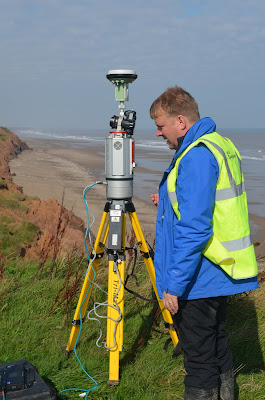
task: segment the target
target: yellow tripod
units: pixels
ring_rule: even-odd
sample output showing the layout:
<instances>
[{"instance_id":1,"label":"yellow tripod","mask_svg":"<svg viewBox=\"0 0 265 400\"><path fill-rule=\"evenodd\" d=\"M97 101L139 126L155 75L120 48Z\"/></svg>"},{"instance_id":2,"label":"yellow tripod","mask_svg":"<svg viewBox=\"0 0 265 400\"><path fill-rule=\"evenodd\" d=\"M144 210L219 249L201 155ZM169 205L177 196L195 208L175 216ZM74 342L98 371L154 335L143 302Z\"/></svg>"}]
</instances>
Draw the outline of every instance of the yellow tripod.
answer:
<instances>
[{"instance_id":1,"label":"yellow tripod","mask_svg":"<svg viewBox=\"0 0 265 400\"><path fill-rule=\"evenodd\" d=\"M135 235L147 269L153 287L166 325L167 326L177 355L178 338L174 328L171 314L165 309L161 300L159 299L156 287L154 267L152 259L135 211L135 207L131 201L123 201L114 201L106 203L92 254L95 258L93 262L93 266L87 272L74 316L72 329L68 343L65 350L67 354L73 350L80 328L80 314L83 321L86 312L92 289L91 281L94 281L94 271L97 272L101 259L104 253L104 246L108 237L109 268L108 273L108 291L107 334L106 346L109 351L109 385L119 385L119 353L123 350L124 296L125 254L126 220L126 214L128 213L132 226ZM109 213L109 220L106 219Z\"/></svg>"}]
</instances>

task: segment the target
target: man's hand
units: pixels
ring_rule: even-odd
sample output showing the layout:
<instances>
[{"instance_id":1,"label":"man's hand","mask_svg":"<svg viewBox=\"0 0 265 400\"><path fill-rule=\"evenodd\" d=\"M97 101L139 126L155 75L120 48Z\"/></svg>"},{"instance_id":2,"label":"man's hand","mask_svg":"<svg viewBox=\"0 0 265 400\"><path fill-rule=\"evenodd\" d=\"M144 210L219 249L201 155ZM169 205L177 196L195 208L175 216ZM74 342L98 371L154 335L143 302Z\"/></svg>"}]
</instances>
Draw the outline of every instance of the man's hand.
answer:
<instances>
[{"instance_id":1,"label":"man's hand","mask_svg":"<svg viewBox=\"0 0 265 400\"><path fill-rule=\"evenodd\" d=\"M151 194L150 197L153 202L156 206L158 206L159 200L159 194L157 193L153 194ZM157 190L159 189L157 186Z\"/></svg>"},{"instance_id":2,"label":"man's hand","mask_svg":"<svg viewBox=\"0 0 265 400\"><path fill-rule=\"evenodd\" d=\"M178 297L165 292L164 290L163 295L163 302L164 306L167 310L171 312L171 314L176 314L178 310Z\"/></svg>"}]
</instances>

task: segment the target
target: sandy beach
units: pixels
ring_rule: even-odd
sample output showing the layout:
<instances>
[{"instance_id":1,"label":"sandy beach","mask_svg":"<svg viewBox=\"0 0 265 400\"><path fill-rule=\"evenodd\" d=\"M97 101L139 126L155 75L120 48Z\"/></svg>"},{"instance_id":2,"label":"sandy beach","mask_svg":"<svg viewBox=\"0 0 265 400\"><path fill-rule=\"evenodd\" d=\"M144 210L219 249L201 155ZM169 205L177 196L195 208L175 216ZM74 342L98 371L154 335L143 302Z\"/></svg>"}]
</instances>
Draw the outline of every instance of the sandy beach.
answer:
<instances>
[{"instance_id":1,"label":"sandy beach","mask_svg":"<svg viewBox=\"0 0 265 400\"><path fill-rule=\"evenodd\" d=\"M88 146L84 148L69 147L69 144L61 140L27 139L25 141L31 149L23 152L9 163L14 182L18 185L23 187L24 193L31 196L36 196L42 200L47 200L54 197L61 205L63 203L66 208L73 211L76 215L86 222L87 218L85 205L83 197L83 189L100 179L104 179L104 148L97 146ZM155 233L156 207L150 202L141 200L133 196L133 202L135 206L138 218L146 239L151 244L153 244ZM94 234L97 233L106 201L106 189L105 185L96 185L88 191L86 197L87 203L89 208L95 216L95 221L91 229ZM258 216L250 215L250 222L253 241L263 243L265 239L265 218ZM263 251L264 243L261 249L257 248L258 252ZM91 215L88 222L92 221ZM127 231L131 228L128 226Z\"/></svg>"}]
</instances>

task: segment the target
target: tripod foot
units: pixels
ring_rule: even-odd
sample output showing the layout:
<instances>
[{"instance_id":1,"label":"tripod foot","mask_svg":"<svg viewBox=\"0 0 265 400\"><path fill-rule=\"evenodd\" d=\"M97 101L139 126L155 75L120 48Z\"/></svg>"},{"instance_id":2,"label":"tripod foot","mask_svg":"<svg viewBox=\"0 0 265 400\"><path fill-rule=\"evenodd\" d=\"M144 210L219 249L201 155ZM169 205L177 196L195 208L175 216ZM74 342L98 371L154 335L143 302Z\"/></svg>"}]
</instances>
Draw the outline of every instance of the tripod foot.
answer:
<instances>
[{"instance_id":1,"label":"tripod foot","mask_svg":"<svg viewBox=\"0 0 265 400\"><path fill-rule=\"evenodd\" d=\"M174 348L173 353L171 357L172 360L178 357L180 354L182 350L179 341L176 346ZM164 346L164 350L166 353L169 343L171 343L171 338L167 339L165 344Z\"/></svg>"},{"instance_id":2,"label":"tripod foot","mask_svg":"<svg viewBox=\"0 0 265 400\"><path fill-rule=\"evenodd\" d=\"M65 354L63 355L69 356L73 353L72 349L71 351L66 350L67 348L67 346L63 345L65 346L62 346L60 347L61 351Z\"/></svg>"},{"instance_id":3,"label":"tripod foot","mask_svg":"<svg viewBox=\"0 0 265 400\"><path fill-rule=\"evenodd\" d=\"M181 354L182 350L180 344L180 342L178 342L174 349L173 353L171 357L172 360L176 358Z\"/></svg>"},{"instance_id":4,"label":"tripod foot","mask_svg":"<svg viewBox=\"0 0 265 400\"><path fill-rule=\"evenodd\" d=\"M120 384L120 380L108 380L108 385L111 386L118 386Z\"/></svg>"}]
</instances>

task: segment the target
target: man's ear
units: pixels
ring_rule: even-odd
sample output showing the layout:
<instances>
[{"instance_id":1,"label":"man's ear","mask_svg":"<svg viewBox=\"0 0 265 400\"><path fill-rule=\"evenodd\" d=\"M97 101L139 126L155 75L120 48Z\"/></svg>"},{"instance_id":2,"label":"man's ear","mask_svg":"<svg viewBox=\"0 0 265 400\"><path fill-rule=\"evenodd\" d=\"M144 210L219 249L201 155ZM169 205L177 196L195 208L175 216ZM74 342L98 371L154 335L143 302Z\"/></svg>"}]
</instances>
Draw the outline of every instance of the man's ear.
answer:
<instances>
[{"instance_id":1,"label":"man's ear","mask_svg":"<svg viewBox=\"0 0 265 400\"><path fill-rule=\"evenodd\" d=\"M187 118L182 115L178 115L177 119L177 123L178 123L181 130L186 130L187 126Z\"/></svg>"},{"instance_id":2,"label":"man's ear","mask_svg":"<svg viewBox=\"0 0 265 400\"><path fill-rule=\"evenodd\" d=\"M181 115L178 115L176 123L178 123L179 128L183 131L184 135L192 126L194 124L190 122L188 118L180 114Z\"/></svg>"}]
</instances>

